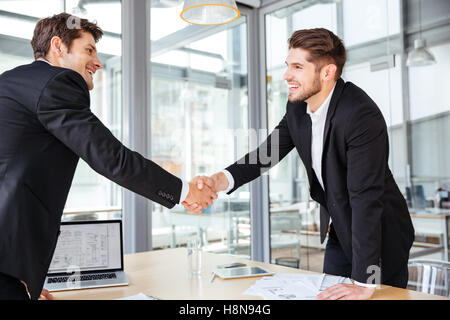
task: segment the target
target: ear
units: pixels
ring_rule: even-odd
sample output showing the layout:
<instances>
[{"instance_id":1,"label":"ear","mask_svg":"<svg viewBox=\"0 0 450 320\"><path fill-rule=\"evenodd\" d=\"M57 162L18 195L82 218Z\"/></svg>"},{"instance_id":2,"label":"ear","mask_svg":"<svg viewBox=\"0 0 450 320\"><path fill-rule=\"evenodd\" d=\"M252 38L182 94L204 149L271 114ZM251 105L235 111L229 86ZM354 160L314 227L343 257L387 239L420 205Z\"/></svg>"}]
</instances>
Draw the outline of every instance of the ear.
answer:
<instances>
[{"instance_id":1,"label":"ear","mask_svg":"<svg viewBox=\"0 0 450 320\"><path fill-rule=\"evenodd\" d=\"M337 66L334 64L328 64L322 69L323 71L323 80L328 81L333 80L335 76L337 70Z\"/></svg>"},{"instance_id":2,"label":"ear","mask_svg":"<svg viewBox=\"0 0 450 320\"><path fill-rule=\"evenodd\" d=\"M62 52L65 47L63 43L61 38L57 36L53 36L50 42L50 46L49 51L52 51L55 56L60 57L62 56L63 52Z\"/></svg>"}]
</instances>

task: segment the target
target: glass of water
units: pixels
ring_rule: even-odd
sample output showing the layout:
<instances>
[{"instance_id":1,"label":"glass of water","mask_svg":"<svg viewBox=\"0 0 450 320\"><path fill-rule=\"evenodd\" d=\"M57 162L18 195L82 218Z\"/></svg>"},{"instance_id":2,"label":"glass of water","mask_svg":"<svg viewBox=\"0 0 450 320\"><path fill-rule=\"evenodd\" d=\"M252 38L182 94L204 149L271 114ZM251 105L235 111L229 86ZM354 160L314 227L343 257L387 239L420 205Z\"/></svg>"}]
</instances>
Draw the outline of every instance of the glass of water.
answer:
<instances>
[{"instance_id":1,"label":"glass of water","mask_svg":"<svg viewBox=\"0 0 450 320\"><path fill-rule=\"evenodd\" d=\"M187 252L188 266L188 270L189 274L196 276L200 276L202 269L202 247L201 242L199 238L192 238L187 241Z\"/></svg>"}]
</instances>

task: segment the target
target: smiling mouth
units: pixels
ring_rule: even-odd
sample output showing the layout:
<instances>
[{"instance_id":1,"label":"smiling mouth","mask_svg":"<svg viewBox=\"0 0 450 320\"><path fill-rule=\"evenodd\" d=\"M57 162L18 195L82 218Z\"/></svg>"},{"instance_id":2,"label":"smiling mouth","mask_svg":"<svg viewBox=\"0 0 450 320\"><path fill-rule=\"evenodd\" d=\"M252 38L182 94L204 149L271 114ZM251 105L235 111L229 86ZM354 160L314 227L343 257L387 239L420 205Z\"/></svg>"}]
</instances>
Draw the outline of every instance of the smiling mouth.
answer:
<instances>
[{"instance_id":1,"label":"smiling mouth","mask_svg":"<svg viewBox=\"0 0 450 320\"><path fill-rule=\"evenodd\" d=\"M293 93L299 89L299 86L295 84L288 84L289 92L292 93Z\"/></svg>"},{"instance_id":2,"label":"smiling mouth","mask_svg":"<svg viewBox=\"0 0 450 320\"><path fill-rule=\"evenodd\" d=\"M93 78L94 72L90 70L87 70L87 72L91 77L92 78Z\"/></svg>"}]
</instances>

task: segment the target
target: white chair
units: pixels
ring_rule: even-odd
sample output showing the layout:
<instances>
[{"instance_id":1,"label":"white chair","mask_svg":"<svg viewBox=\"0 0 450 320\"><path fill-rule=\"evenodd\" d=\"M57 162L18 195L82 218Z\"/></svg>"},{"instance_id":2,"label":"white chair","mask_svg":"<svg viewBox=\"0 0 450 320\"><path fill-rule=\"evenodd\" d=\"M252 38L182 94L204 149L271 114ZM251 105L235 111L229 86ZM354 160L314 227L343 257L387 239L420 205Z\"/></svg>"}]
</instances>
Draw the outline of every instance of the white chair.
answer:
<instances>
[{"instance_id":1,"label":"white chair","mask_svg":"<svg viewBox=\"0 0 450 320\"><path fill-rule=\"evenodd\" d=\"M449 285L450 263L448 262L437 260L429 260L415 259L409 261L408 265L409 273L408 289L414 290L426 293L449 297L450 295Z\"/></svg>"}]
</instances>

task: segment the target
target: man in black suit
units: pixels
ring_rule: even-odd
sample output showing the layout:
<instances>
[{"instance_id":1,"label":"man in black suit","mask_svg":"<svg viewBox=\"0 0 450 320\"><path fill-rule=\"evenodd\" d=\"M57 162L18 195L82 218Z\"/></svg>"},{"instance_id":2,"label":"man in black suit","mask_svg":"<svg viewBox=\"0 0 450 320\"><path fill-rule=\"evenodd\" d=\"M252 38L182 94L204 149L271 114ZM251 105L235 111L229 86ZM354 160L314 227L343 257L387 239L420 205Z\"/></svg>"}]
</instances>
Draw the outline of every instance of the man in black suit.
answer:
<instances>
[{"instance_id":1,"label":"man in black suit","mask_svg":"<svg viewBox=\"0 0 450 320\"><path fill-rule=\"evenodd\" d=\"M329 236L324 256L324 273L348 277L355 281L353 285L341 284L329 288L319 295L318 299L366 299L372 296L378 283L372 284L378 276L383 284L405 288L408 280L407 262L414 237L414 231L406 203L394 180L388 165L388 136L385 121L378 107L363 90L350 82L345 82L340 78L346 59L345 47L339 38L327 29L297 30L289 40L289 54L286 61L287 67L284 78L289 86L289 97L285 115L275 129L261 146L224 170L209 177L202 176L194 179L200 187L205 184L219 191L232 192L244 184L256 178L276 164L295 148L304 163L308 176L311 197L320 204L320 236L323 243L329 228ZM262 155L270 157L270 163L264 161ZM193 207L185 203L186 208L195 211Z\"/></svg>"},{"instance_id":2,"label":"man in black suit","mask_svg":"<svg viewBox=\"0 0 450 320\"><path fill-rule=\"evenodd\" d=\"M102 31L96 24L63 13L38 21L31 41L36 61L3 73L0 77L0 299L28 299L28 292L32 299L37 299L40 295L56 244L59 233L61 217L77 164L80 157L99 173L122 186L162 205L171 208L184 199L190 203L196 202L205 209L217 195L210 189L200 191L192 184L188 184L139 154L128 149L118 140L111 133L91 111L89 91L93 88L93 76L102 66L97 56L96 43L102 35Z\"/></svg>"}]
</instances>

